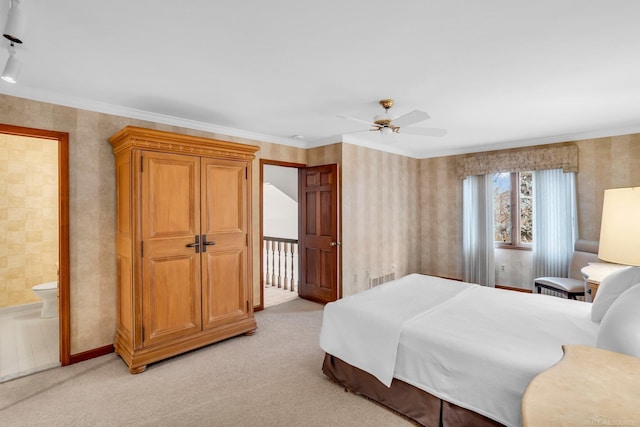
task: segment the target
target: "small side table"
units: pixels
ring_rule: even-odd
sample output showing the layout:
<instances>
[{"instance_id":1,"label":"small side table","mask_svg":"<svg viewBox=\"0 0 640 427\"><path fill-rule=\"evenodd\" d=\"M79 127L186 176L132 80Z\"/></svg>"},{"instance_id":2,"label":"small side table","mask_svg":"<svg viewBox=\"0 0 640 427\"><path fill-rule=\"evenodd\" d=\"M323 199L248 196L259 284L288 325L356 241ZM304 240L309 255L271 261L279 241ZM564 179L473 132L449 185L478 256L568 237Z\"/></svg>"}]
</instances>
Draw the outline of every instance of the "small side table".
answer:
<instances>
[{"instance_id":1,"label":"small side table","mask_svg":"<svg viewBox=\"0 0 640 427\"><path fill-rule=\"evenodd\" d=\"M607 425L640 425L640 358L583 345L563 345L564 356L559 363L535 377L526 388L522 402L522 413L523 427Z\"/></svg>"},{"instance_id":2,"label":"small side table","mask_svg":"<svg viewBox=\"0 0 640 427\"><path fill-rule=\"evenodd\" d=\"M587 266L582 268L581 272L586 281L586 286L585 301L592 302L595 298L599 285L606 276L620 269L627 267L626 265L602 262L592 262Z\"/></svg>"}]
</instances>

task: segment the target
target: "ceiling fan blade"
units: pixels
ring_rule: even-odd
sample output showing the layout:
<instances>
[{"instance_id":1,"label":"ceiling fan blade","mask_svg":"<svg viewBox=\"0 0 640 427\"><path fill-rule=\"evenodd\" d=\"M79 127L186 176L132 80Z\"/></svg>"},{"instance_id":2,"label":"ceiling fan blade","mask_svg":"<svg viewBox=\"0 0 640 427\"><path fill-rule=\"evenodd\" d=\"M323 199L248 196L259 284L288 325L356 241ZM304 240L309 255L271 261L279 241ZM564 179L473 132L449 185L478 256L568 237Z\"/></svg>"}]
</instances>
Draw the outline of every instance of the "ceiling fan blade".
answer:
<instances>
[{"instance_id":1,"label":"ceiling fan blade","mask_svg":"<svg viewBox=\"0 0 640 427\"><path fill-rule=\"evenodd\" d=\"M399 127L408 126L418 122L426 120L431 117L425 112L419 110L415 110L411 112L397 118L392 121L393 125Z\"/></svg>"},{"instance_id":2,"label":"ceiling fan blade","mask_svg":"<svg viewBox=\"0 0 640 427\"><path fill-rule=\"evenodd\" d=\"M349 132L343 132L339 135L346 135L351 134L362 133L372 131L378 131L375 129L361 129L361 130Z\"/></svg>"},{"instance_id":3,"label":"ceiling fan blade","mask_svg":"<svg viewBox=\"0 0 640 427\"><path fill-rule=\"evenodd\" d=\"M344 119L346 119L366 124L370 126L379 126L369 121L363 120L348 116L340 115L336 117L338 117Z\"/></svg>"},{"instance_id":4,"label":"ceiling fan blade","mask_svg":"<svg viewBox=\"0 0 640 427\"><path fill-rule=\"evenodd\" d=\"M422 128L410 127L400 128L399 132L400 134L428 136L439 137L445 136L447 133L447 129L433 128Z\"/></svg>"}]
</instances>

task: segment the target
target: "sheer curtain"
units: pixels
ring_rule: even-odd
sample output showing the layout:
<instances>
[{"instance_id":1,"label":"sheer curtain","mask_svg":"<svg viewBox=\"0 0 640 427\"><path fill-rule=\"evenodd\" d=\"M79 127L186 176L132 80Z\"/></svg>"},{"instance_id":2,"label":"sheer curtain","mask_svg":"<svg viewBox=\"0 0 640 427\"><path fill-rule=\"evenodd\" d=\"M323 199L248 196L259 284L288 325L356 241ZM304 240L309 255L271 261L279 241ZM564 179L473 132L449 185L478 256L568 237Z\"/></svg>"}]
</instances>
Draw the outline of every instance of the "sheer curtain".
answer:
<instances>
[{"instance_id":1,"label":"sheer curtain","mask_svg":"<svg viewBox=\"0 0 640 427\"><path fill-rule=\"evenodd\" d=\"M558 277L567 277L574 244L577 238L577 211L575 173L564 173L562 169L533 171L533 278L549 276Z\"/></svg>"},{"instance_id":2,"label":"sheer curtain","mask_svg":"<svg viewBox=\"0 0 640 427\"><path fill-rule=\"evenodd\" d=\"M464 277L465 281L493 287L495 283L494 248L493 190L491 175L476 175L467 177L463 182L463 245Z\"/></svg>"}]
</instances>

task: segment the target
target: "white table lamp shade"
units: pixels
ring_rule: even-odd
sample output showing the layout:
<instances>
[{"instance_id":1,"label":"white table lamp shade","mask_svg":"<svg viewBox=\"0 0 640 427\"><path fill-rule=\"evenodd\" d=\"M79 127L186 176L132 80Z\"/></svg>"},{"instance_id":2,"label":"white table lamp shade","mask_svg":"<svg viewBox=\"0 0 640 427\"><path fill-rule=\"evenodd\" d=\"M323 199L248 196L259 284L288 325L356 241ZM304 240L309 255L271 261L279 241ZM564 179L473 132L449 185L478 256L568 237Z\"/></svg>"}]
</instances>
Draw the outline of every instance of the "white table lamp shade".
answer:
<instances>
[{"instance_id":1,"label":"white table lamp shade","mask_svg":"<svg viewBox=\"0 0 640 427\"><path fill-rule=\"evenodd\" d=\"M598 257L604 261L627 265L640 266L640 186L605 190Z\"/></svg>"}]
</instances>

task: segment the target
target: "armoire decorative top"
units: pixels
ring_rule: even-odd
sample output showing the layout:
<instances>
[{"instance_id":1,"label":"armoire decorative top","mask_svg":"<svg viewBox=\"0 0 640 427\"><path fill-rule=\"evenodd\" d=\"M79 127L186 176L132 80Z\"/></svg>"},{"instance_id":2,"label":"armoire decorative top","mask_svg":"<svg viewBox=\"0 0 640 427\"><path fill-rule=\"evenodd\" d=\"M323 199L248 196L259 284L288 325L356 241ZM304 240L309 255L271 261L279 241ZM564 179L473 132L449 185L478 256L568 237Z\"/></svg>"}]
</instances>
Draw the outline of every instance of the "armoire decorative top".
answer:
<instances>
[{"instance_id":1,"label":"armoire decorative top","mask_svg":"<svg viewBox=\"0 0 640 427\"><path fill-rule=\"evenodd\" d=\"M255 158L255 152L259 150L259 146L224 141L208 138L131 126L127 126L112 136L109 140L115 155L124 150L135 148L166 151L182 154L187 154L245 160L251 160Z\"/></svg>"}]
</instances>

